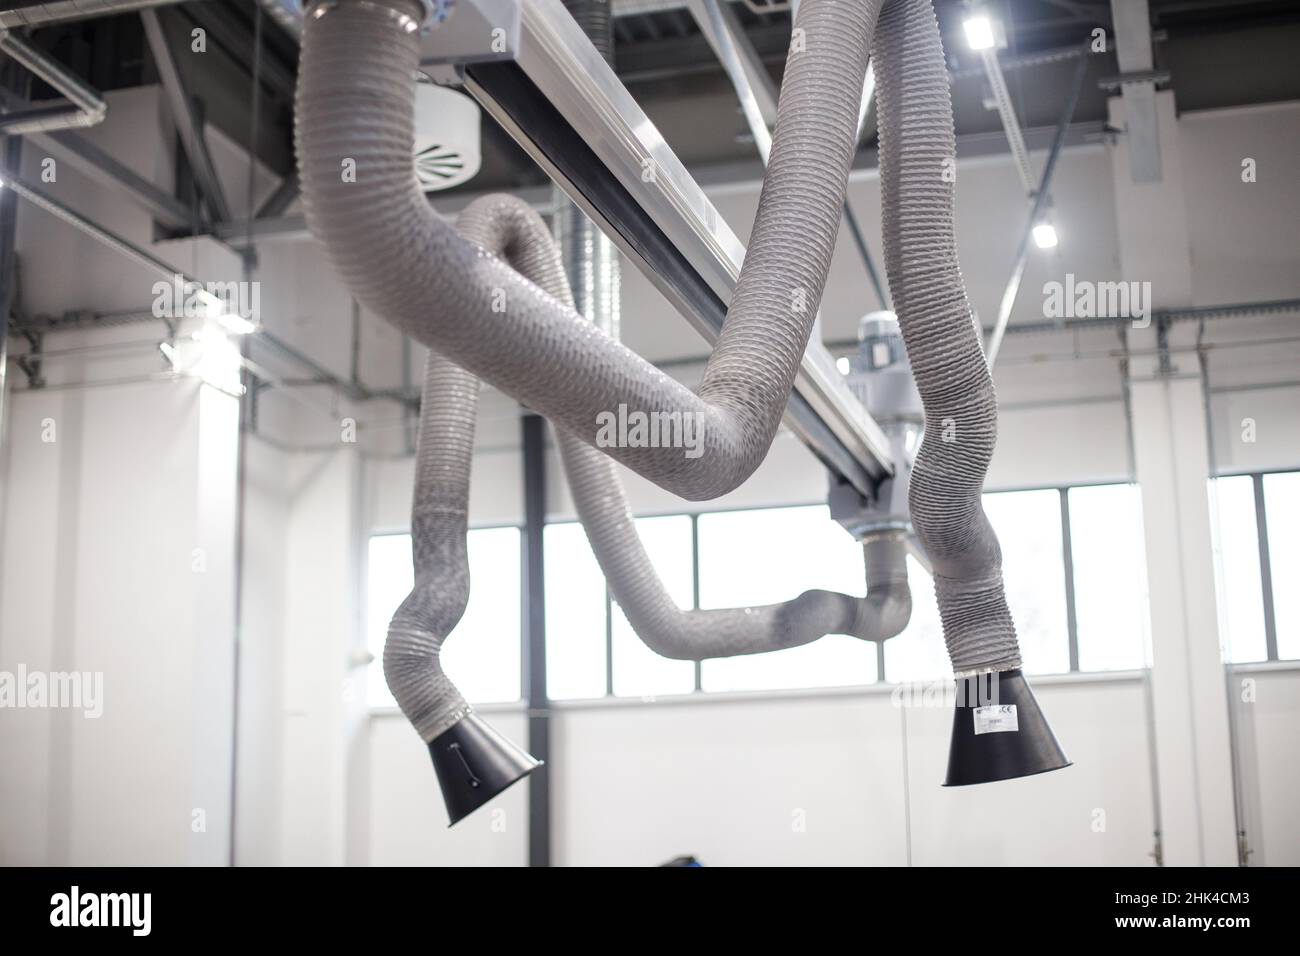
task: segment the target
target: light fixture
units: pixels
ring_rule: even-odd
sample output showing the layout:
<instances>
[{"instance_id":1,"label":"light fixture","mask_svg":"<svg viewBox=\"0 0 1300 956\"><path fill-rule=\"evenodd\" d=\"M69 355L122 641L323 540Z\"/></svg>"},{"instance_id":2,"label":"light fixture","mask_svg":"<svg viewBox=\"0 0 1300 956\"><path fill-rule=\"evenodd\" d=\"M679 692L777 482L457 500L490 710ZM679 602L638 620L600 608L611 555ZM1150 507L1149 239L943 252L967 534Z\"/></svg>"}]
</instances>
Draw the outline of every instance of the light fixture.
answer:
<instances>
[{"instance_id":1,"label":"light fixture","mask_svg":"<svg viewBox=\"0 0 1300 956\"><path fill-rule=\"evenodd\" d=\"M223 311L211 317L216 322L228 333L239 336L250 334L256 331L257 327L252 321L234 313Z\"/></svg>"},{"instance_id":2,"label":"light fixture","mask_svg":"<svg viewBox=\"0 0 1300 956\"><path fill-rule=\"evenodd\" d=\"M1041 249L1050 249L1058 246L1058 237L1054 225L1049 222L1041 222L1033 226L1032 233L1036 246Z\"/></svg>"},{"instance_id":3,"label":"light fixture","mask_svg":"<svg viewBox=\"0 0 1300 956\"><path fill-rule=\"evenodd\" d=\"M842 356L836 359L836 366L839 372L844 375L848 375L851 370L851 362L847 356Z\"/></svg>"},{"instance_id":4,"label":"light fixture","mask_svg":"<svg viewBox=\"0 0 1300 956\"><path fill-rule=\"evenodd\" d=\"M228 336L222 324L216 321L206 321L193 333L170 342L160 342L159 349L175 373L197 376L206 384L234 397L239 397L245 391L240 379L242 359L238 348Z\"/></svg>"},{"instance_id":5,"label":"light fixture","mask_svg":"<svg viewBox=\"0 0 1300 956\"><path fill-rule=\"evenodd\" d=\"M977 12L963 20L963 27L969 47L973 50L984 50L994 48L997 44L996 35L992 21L986 15Z\"/></svg>"}]
</instances>

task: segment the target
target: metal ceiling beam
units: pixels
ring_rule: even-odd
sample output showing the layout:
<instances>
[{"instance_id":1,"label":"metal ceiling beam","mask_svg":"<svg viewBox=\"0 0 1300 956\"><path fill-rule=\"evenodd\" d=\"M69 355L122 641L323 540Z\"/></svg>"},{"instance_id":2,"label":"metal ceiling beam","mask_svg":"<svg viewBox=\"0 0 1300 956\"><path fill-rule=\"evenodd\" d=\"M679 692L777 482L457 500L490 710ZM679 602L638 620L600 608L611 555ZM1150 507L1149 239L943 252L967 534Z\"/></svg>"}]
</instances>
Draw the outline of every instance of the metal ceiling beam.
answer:
<instances>
[{"instance_id":1,"label":"metal ceiling beam","mask_svg":"<svg viewBox=\"0 0 1300 956\"><path fill-rule=\"evenodd\" d=\"M689 5L687 0L609 0L611 7L611 16L620 17L637 16L684 9Z\"/></svg>"},{"instance_id":2,"label":"metal ceiling beam","mask_svg":"<svg viewBox=\"0 0 1300 956\"><path fill-rule=\"evenodd\" d=\"M995 364L1021 282L1026 264L1032 231L1046 210L1049 200L1051 182L1087 74L1088 58L1083 56L1078 63L1069 93L1035 194L1032 208L1021 233L1011 274L1000 301L998 315L986 351L987 364L991 369Z\"/></svg>"},{"instance_id":3,"label":"metal ceiling beam","mask_svg":"<svg viewBox=\"0 0 1300 956\"><path fill-rule=\"evenodd\" d=\"M284 179L273 193L263 203L256 213L256 219L280 217L299 195L300 185L296 168Z\"/></svg>"},{"instance_id":4,"label":"metal ceiling beam","mask_svg":"<svg viewBox=\"0 0 1300 956\"><path fill-rule=\"evenodd\" d=\"M84 83L81 78L45 53L31 46L17 35L7 31L0 31L0 49L67 99L57 109L49 111L44 103L33 112L21 113L0 118L0 131L13 135L52 130L90 127L102 122L107 113L107 105L97 92Z\"/></svg>"},{"instance_id":5,"label":"metal ceiling beam","mask_svg":"<svg viewBox=\"0 0 1300 956\"><path fill-rule=\"evenodd\" d=\"M1159 182L1162 177L1159 134L1154 81L1139 78L1152 73L1154 66L1148 0L1111 0L1111 11L1115 26L1116 55L1121 73L1120 80L1124 81L1127 74L1137 74L1133 82L1121 82L1131 181L1135 183Z\"/></svg>"},{"instance_id":6,"label":"metal ceiling beam","mask_svg":"<svg viewBox=\"0 0 1300 956\"><path fill-rule=\"evenodd\" d=\"M3 4L4 9L0 10L0 28L13 29L90 19L126 12L167 5L178 2L178 0L54 0L54 2L33 3L16 7L9 3Z\"/></svg>"},{"instance_id":7,"label":"metal ceiling beam","mask_svg":"<svg viewBox=\"0 0 1300 956\"><path fill-rule=\"evenodd\" d=\"M630 259L709 343L717 340L738 278L744 247L621 82L557 0L529 0L523 6L516 60L468 65L466 88ZM785 422L833 473L868 496L894 468L884 433L848 389L829 352L818 341L809 342L786 412ZM439 62L436 30L425 39L425 63Z\"/></svg>"},{"instance_id":8,"label":"metal ceiling beam","mask_svg":"<svg viewBox=\"0 0 1300 956\"><path fill-rule=\"evenodd\" d=\"M723 0L687 0L690 11L731 81L763 164L767 165L771 144L771 130L776 124L779 89L767 71L732 9ZM846 198L843 205L843 215L882 310L891 308L890 299L874 262L864 234ZM868 72L859 113L859 137L874 86ZM815 334L820 337L820 316Z\"/></svg>"},{"instance_id":9,"label":"metal ceiling beam","mask_svg":"<svg viewBox=\"0 0 1300 956\"><path fill-rule=\"evenodd\" d=\"M84 233L109 248L156 274L161 278L172 279L179 276L184 283L203 284L171 266L147 250L140 247L129 240L101 226L57 199L30 185L16 175L14 171L6 168L0 170L5 187L24 199Z\"/></svg>"},{"instance_id":10,"label":"metal ceiling beam","mask_svg":"<svg viewBox=\"0 0 1300 956\"><path fill-rule=\"evenodd\" d=\"M1024 192L1028 196L1033 195L1035 178L1029 159L1023 135L998 58L996 47L980 50L981 63L992 92L994 100Z\"/></svg>"},{"instance_id":11,"label":"metal ceiling beam","mask_svg":"<svg viewBox=\"0 0 1300 956\"><path fill-rule=\"evenodd\" d=\"M234 20L231 6L224 4L199 4L181 8L181 13L207 32L251 77L253 72L254 46L253 32ZM259 65L262 80L284 100L292 102L296 88L296 73L282 64L278 58L263 50Z\"/></svg>"},{"instance_id":12,"label":"metal ceiling beam","mask_svg":"<svg viewBox=\"0 0 1300 956\"><path fill-rule=\"evenodd\" d=\"M149 211L155 220L171 229L189 229L192 225L193 214L184 204L164 190L134 172L86 139L70 131L31 134L27 138L47 152L67 162L89 178L108 188L122 190L127 197Z\"/></svg>"},{"instance_id":13,"label":"metal ceiling beam","mask_svg":"<svg viewBox=\"0 0 1300 956\"><path fill-rule=\"evenodd\" d=\"M731 7L721 0L687 0L690 12L731 80L752 130L762 127L765 135L760 139L756 134L756 141L765 160L767 150L762 143L770 147L770 129L775 126L779 91Z\"/></svg>"},{"instance_id":14,"label":"metal ceiling beam","mask_svg":"<svg viewBox=\"0 0 1300 956\"><path fill-rule=\"evenodd\" d=\"M157 68L182 145L212 219L217 222L228 222L231 218L231 212L204 137L203 125L185 88L181 75L157 13L151 9L144 9L140 14L150 49Z\"/></svg>"}]
</instances>

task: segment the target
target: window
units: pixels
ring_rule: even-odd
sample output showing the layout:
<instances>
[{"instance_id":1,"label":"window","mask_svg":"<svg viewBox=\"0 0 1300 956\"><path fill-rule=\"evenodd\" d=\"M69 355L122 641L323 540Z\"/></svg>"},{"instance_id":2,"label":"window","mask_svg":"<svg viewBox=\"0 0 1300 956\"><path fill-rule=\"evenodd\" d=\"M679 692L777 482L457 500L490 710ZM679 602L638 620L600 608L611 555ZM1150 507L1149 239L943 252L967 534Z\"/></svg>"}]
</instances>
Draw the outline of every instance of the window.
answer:
<instances>
[{"instance_id":1,"label":"window","mask_svg":"<svg viewBox=\"0 0 1300 956\"><path fill-rule=\"evenodd\" d=\"M831 519L825 506L710 513L699 516L700 604L706 608L742 607L786 601L811 588L834 590L858 596L866 594L862 548ZM767 654L706 661L702 664L702 689L711 691L817 687L866 683L877 679L876 646L849 636L832 635L808 645Z\"/></svg>"},{"instance_id":2,"label":"window","mask_svg":"<svg viewBox=\"0 0 1300 956\"><path fill-rule=\"evenodd\" d=\"M1142 668L1147 660L1148 618L1140 496L1133 484L990 493L984 506L1001 542L1008 601L1015 621L1026 671L1034 674ZM728 608L781 603L809 589L835 590L860 596L866 592L862 548L833 521L823 505L639 518L636 528L661 579L678 607ZM645 647L607 593L604 579L579 523L548 524L545 533L548 684L553 699L684 694L697 688L697 671L692 662L666 660ZM942 680L951 676L932 579L917 560L908 558L914 610L906 630L879 647L845 635L831 635L808 645L767 654L704 661L698 668L698 688L705 691L753 691L858 685L884 679L894 682Z\"/></svg>"},{"instance_id":3,"label":"window","mask_svg":"<svg viewBox=\"0 0 1300 956\"><path fill-rule=\"evenodd\" d=\"M1276 658L1281 659L1300 659L1300 593L1297 589L1300 578L1300 541L1295 534L1300 525L1300 472L1262 475L1264 510L1272 533L1268 534L1270 583L1270 592L1274 607Z\"/></svg>"},{"instance_id":4,"label":"window","mask_svg":"<svg viewBox=\"0 0 1300 956\"><path fill-rule=\"evenodd\" d=\"M546 525L543 535L548 694L552 699L601 698L607 694L607 637L608 613L604 578L580 523L571 522Z\"/></svg>"},{"instance_id":5,"label":"window","mask_svg":"<svg viewBox=\"0 0 1300 956\"><path fill-rule=\"evenodd\" d=\"M883 646L884 666L884 679L896 683L936 681L951 678L952 670L947 654L932 578L920 563L910 556L907 561L912 603L912 613L907 626L902 633L886 641Z\"/></svg>"},{"instance_id":6,"label":"window","mask_svg":"<svg viewBox=\"0 0 1300 956\"><path fill-rule=\"evenodd\" d=\"M1078 670L1087 671L1138 669L1148 666L1149 622L1146 576L1145 549L1140 494L1136 485L1116 484L1070 488L1067 497L1070 529L1077 642Z\"/></svg>"},{"instance_id":7,"label":"window","mask_svg":"<svg viewBox=\"0 0 1300 956\"><path fill-rule=\"evenodd\" d=\"M1224 476L1211 481L1215 526L1216 584L1226 657L1231 663L1300 659L1300 595L1292 583L1300 579L1300 542L1290 530L1300 526L1300 472Z\"/></svg>"},{"instance_id":8,"label":"window","mask_svg":"<svg viewBox=\"0 0 1300 956\"><path fill-rule=\"evenodd\" d=\"M1063 548L1061 492L1051 489L984 495L984 509L998 537L1003 557L1003 577L1008 603L1017 632L1025 672L1033 674L1069 672L1070 656Z\"/></svg>"},{"instance_id":9,"label":"window","mask_svg":"<svg viewBox=\"0 0 1300 956\"><path fill-rule=\"evenodd\" d=\"M447 674L470 703L518 701L521 693L521 590L520 531L515 527L470 530L466 539L472 587L466 612L443 646L441 661ZM371 706L397 706L382 676L382 654L389 621L414 584L410 534L372 536L368 551L367 620L368 647L375 658L368 675L367 698Z\"/></svg>"},{"instance_id":10,"label":"window","mask_svg":"<svg viewBox=\"0 0 1300 956\"><path fill-rule=\"evenodd\" d=\"M689 693L695 689L695 662L666 659L650 650L634 632L620 608L615 604L611 610L612 690L618 696L653 696ZM637 519L636 527L653 565L670 596L680 609L694 607L693 520L689 515L669 516Z\"/></svg>"},{"instance_id":11,"label":"window","mask_svg":"<svg viewBox=\"0 0 1300 956\"><path fill-rule=\"evenodd\" d=\"M1216 479L1211 482L1211 499L1217 510L1215 549L1220 625L1227 659L1234 663L1262 661L1268 658L1264 614L1254 483L1250 475Z\"/></svg>"},{"instance_id":12,"label":"window","mask_svg":"<svg viewBox=\"0 0 1300 956\"><path fill-rule=\"evenodd\" d=\"M1016 626L1025 672L1033 674L1070 672L1072 653L1078 656L1075 670L1098 671L1144 667L1147 639L1147 605L1140 506L1135 485L1102 486L994 493L984 496L984 508L999 538L1008 603ZM896 682L942 679L951 675L931 578L917 562L908 560L914 612L905 632L884 644L885 679ZM1067 516L1073 575L1067 575L1065 530ZM1077 624L1073 638L1069 629L1072 613Z\"/></svg>"}]
</instances>

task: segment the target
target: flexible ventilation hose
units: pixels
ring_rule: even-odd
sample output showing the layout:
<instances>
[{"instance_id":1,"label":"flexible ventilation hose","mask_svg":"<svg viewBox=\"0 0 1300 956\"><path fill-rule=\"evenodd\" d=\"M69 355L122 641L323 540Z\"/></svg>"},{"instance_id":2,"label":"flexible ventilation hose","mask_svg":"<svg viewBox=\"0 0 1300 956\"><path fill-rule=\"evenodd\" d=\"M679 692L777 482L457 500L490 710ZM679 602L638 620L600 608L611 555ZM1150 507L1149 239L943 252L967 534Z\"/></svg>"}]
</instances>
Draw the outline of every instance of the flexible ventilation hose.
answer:
<instances>
[{"instance_id":1,"label":"flexible ventilation hose","mask_svg":"<svg viewBox=\"0 0 1300 956\"><path fill-rule=\"evenodd\" d=\"M598 415L624 407L647 414L692 415L703 440L703 454L689 459L672 447L614 447L605 451L656 484L691 500L710 499L738 486L761 462L779 425L817 310L834 246L856 131L857 110L878 0L807 0L798 13L799 44L792 46L778 112L778 124L752 239L722 332L696 395L556 301L502 263L461 238L437 218L415 184L412 153L413 74L418 64L417 5L409 0L339 0L310 9L305 26L296 109L296 137L306 218L335 268L357 299L407 333L593 445L599 437Z\"/></svg>"},{"instance_id":2,"label":"flexible ventilation hose","mask_svg":"<svg viewBox=\"0 0 1300 956\"><path fill-rule=\"evenodd\" d=\"M902 536L893 535L865 544L869 592L866 600L826 591L810 591L785 604L741 609L682 611L667 594L640 542L613 462L578 440L557 430L567 477L585 529L615 597L646 646L665 657L695 660L758 653L805 644L831 633L842 633L880 641L902 631L911 609ZM415 586L392 620L384 652L385 677L401 709L426 741L434 739L471 711L468 704L440 668L441 644L463 614L470 590L466 552L467 510L474 426L479 390L477 379L432 351L427 361L420 420L412 526ZM500 195L478 199L462 212L455 227L462 236L502 259L563 303L570 297L560 252L540 217L516 196Z\"/></svg>"},{"instance_id":3,"label":"flexible ventilation hose","mask_svg":"<svg viewBox=\"0 0 1300 956\"><path fill-rule=\"evenodd\" d=\"M901 633L910 618L912 603L907 579L905 538L898 532L864 541L868 589L866 599L823 590L809 590L790 601L771 605L729 609L680 610L664 586L640 540L613 461L574 437L556 429L566 477L577 511L612 594L640 639L655 652L666 658L696 660L754 654L804 645L829 634L845 634L869 641L881 641Z\"/></svg>"},{"instance_id":4,"label":"flexible ventilation hose","mask_svg":"<svg viewBox=\"0 0 1300 956\"><path fill-rule=\"evenodd\" d=\"M339 0L311 11L304 34L296 114L296 139L307 221L342 277L359 299L412 336L536 410L587 444L596 444L598 416L621 406L646 413L695 415L704 439L703 454L690 459L677 448L611 447L603 451L666 489L695 500L715 497L741 484L763 458L779 423L824 285L852 153L857 104L880 0L807 0L800 6L778 112L778 125L751 242L726 322L695 394L602 333L494 256L456 235L435 217L415 183L411 152L417 6L409 0ZM952 227L952 185L944 167L956 154L942 46L929 0L889 0L875 45L887 267L899 317L926 411L927 433L912 476L910 501L914 525L934 564L936 592L955 671L1018 667L1019 654L1002 587L998 544L979 503L996 432L996 401L961 282ZM816 611L839 630L847 620L845 607L815 598Z\"/></svg>"},{"instance_id":5,"label":"flexible ventilation hose","mask_svg":"<svg viewBox=\"0 0 1300 956\"><path fill-rule=\"evenodd\" d=\"M470 712L469 705L440 667L441 645L464 614L468 602L470 582L466 542L471 464L480 384L475 376L431 350L427 358L421 405L411 526L415 586L391 620L383 656L385 679L400 708L426 742L434 739ZM529 206L510 196L489 196L471 203L458 217L455 229L487 254L501 257L562 301L568 298L567 281L547 226Z\"/></svg>"},{"instance_id":6,"label":"flexible ventilation hose","mask_svg":"<svg viewBox=\"0 0 1300 956\"><path fill-rule=\"evenodd\" d=\"M956 159L948 79L938 26L929 0L890 0L880 18L875 46L883 227L886 267L894 304L925 414L925 432L910 478L909 505L913 525L933 565L935 589L949 655L957 674L1019 667L1019 650L1002 583L1000 546L981 505L983 484L996 442L997 408L993 382L976 332L957 257L953 217L953 176L943 174Z\"/></svg>"}]
</instances>

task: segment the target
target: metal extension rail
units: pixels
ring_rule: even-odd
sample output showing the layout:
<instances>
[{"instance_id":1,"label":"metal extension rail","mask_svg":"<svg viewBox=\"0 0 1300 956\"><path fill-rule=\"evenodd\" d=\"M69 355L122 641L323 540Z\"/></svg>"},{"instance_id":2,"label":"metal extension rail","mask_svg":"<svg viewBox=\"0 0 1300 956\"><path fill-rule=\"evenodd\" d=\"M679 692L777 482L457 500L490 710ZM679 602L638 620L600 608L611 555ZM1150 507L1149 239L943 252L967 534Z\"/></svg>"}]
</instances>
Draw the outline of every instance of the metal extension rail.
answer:
<instances>
[{"instance_id":1,"label":"metal extension rail","mask_svg":"<svg viewBox=\"0 0 1300 956\"><path fill-rule=\"evenodd\" d=\"M426 34L422 62L440 79L463 79L465 87L710 343L718 337L746 250L642 110L558 0L468 0L445 25ZM868 496L893 470L886 437L844 383L828 350L819 342L809 343L784 419L787 425L833 473ZM475 28L474 15L493 29Z\"/></svg>"}]
</instances>

